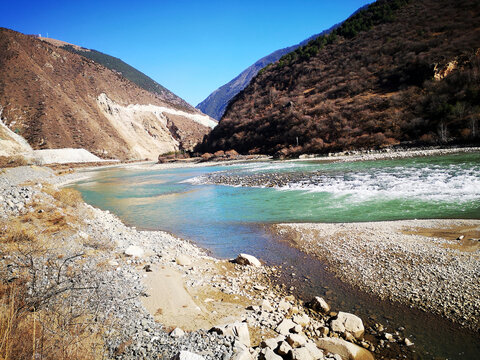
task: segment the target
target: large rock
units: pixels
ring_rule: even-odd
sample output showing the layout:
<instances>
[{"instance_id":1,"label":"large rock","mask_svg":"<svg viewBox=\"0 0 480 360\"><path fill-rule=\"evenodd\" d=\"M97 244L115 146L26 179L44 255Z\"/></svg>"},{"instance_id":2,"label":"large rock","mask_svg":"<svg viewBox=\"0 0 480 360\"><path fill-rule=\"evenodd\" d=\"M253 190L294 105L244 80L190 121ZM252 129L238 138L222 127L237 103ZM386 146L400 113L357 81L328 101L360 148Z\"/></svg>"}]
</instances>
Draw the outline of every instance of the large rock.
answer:
<instances>
[{"instance_id":1,"label":"large rock","mask_svg":"<svg viewBox=\"0 0 480 360\"><path fill-rule=\"evenodd\" d=\"M262 348L268 347L269 348L273 350L274 350L278 347L279 343L285 340L285 337L283 336L278 336L275 338L271 338L263 340L261 343Z\"/></svg>"},{"instance_id":2,"label":"large rock","mask_svg":"<svg viewBox=\"0 0 480 360\"><path fill-rule=\"evenodd\" d=\"M244 265L249 265L253 266L260 267L261 265L260 261L255 257L251 255L245 254L244 255L243 253L238 255L235 261L237 264Z\"/></svg>"},{"instance_id":3,"label":"large rock","mask_svg":"<svg viewBox=\"0 0 480 360\"><path fill-rule=\"evenodd\" d=\"M234 337L236 340L247 347L251 347L248 325L245 323L236 322L236 323L229 324L221 326L217 326L213 327L210 331L215 332L221 335Z\"/></svg>"},{"instance_id":4,"label":"large rock","mask_svg":"<svg viewBox=\"0 0 480 360\"><path fill-rule=\"evenodd\" d=\"M283 319L278 325L275 330L276 331L282 335L287 335L290 333L290 329L294 328L296 324L290 319Z\"/></svg>"},{"instance_id":5,"label":"large rock","mask_svg":"<svg viewBox=\"0 0 480 360\"><path fill-rule=\"evenodd\" d=\"M368 350L339 338L324 338L316 340L317 347L331 353L340 355L343 360L374 360L374 357Z\"/></svg>"},{"instance_id":6,"label":"large rock","mask_svg":"<svg viewBox=\"0 0 480 360\"><path fill-rule=\"evenodd\" d=\"M182 254L180 254L180 255L176 257L175 261L178 265L185 266L189 266L192 264L192 260L191 259L188 255Z\"/></svg>"},{"instance_id":7,"label":"large rock","mask_svg":"<svg viewBox=\"0 0 480 360\"><path fill-rule=\"evenodd\" d=\"M326 301L321 297L315 297L310 301L309 305L312 309L318 312L323 313L327 313L330 311L330 307Z\"/></svg>"},{"instance_id":8,"label":"large rock","mask_svg":"<svg viewBox=\"0 0 480 360\"><path fill-rule=\"evenodd\" d=\"M318 348L315 343L311 342L307 342L307 344L305 344L305 348L308 349L308 350L313 358L315 360L323 359L323 351Z\"/></svg>"},{"instance_id":9,"label":"large rock","mask_svg":"<svg viewBox=\"0 0 480 360\"><path fill-rule=\"evenodd\" d=\"M170 336L174 337L175 338L181 337L185 335L185 332L180 328L176 327L173 331L170 332Z\"/></svg>"},{"instance_id":10,"label":"large rock","mask_svg":"<svg viewBox=\"0 0 480 360\"><path fill-rule=\"evenodd\" d=\"M289 302L284 299L283 299L279 302L278 306L278 310L280 311L287 312L292 308L292 306Z\"/></svg>"},{"instance_id":11,"label":"large rock","mask_svg":"<svg viewBox=\"0 0 480 360\"><path fill-rule=\"evenodd\" d=\"M286 339L286 340L289 344L293 348L301 347L305 345L307 341L306 340L302 335L296 334L289 334Z\"/></svg>"},{"instance_id":12,"label":"large rock","mask_svg":"<svg viewBox=\"0 0 480 360\"><path fill-rule=\"evenodd\" d=\"M286 356L292 349L292 348L286 341L282 341L279 346L277 352L279 355Z\"/></svg>"},{"instance_id":13,"label":"large rock","mask_svg":"<svg viewBox=\"0 0 480 360\"><path fill-rule=\"evenodd\" d=\"M144 253L144 250L140 247L135 245L131 245L124 251L125 255L133 257L143 257Z\"/></svg>"},{"instance_id":14,"label":"large rock","mask_svg":"<svg viewBox=\"0 0 480 360\"><path fill-rule=\"evenodd\" d=\"M260 359L269 360L282 360L284 359L280 356L274 353L274 351L267 347L264 353L261 353Z\"/></svg>"},{"instance_id":15,"label":"large rock","mask_svg":"<svg viewBox=\"0 0 480 360\"><path fill-rule=\"evenodd\" d=\"M350 333L358 339L362 337L364 332L364 328L362 320L357 316L353 314L343 312L339 312L336 319L333 320L330 325L331 330L337 332L341 333L348 332Z\"/></svg>"},{"instance_id":16,"label":"large rock","mask_svg":"<svg viewBox=\"0 0 480 360\"><path fill-rule=\"evenodd\" d=\"M172 360L205 360L205 358L204 357L188 351L181 351L178 353L173 357L172 356Z\"/></svg>"},{"instance_id":17,"label":"large rock","mask_svg":"<svg viewBox=\"0 0 480 360\"><path fill-rule=\"evenodd\" d=\"M301 314L303 315L294 315L293 318L293 322L302 326L303 327L307 326L310 322L310 318L305 314Z\"/></svg>"},{"instance_id":18,"label":"large rock","mask_svg":"<svg viewBox=\"0 0 480 360\"><path fill-rule=\"evenodd\" d=\"M291 356L292 360L314 360L313 356L312 356L307 348L303 347L299 348L296 348L291 351Z\"/></svg>"}]
</instances>

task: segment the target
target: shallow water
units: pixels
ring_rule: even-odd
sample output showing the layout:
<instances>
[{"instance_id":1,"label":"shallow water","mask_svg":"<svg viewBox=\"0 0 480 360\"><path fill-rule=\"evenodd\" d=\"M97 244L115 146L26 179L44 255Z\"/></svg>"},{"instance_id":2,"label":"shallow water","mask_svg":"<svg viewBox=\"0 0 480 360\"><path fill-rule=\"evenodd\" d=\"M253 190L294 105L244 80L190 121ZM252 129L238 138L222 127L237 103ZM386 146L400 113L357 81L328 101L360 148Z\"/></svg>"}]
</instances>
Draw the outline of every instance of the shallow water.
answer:
<instances>
[{"instance_id":1,"label":"shallow water","mask_svg":"<svg viewBox=\"0 0 480 360\"><path fill-rule=\"evenodd\" d=\"M458 328L441 319L403 307L379 301L340 282L324 269L322 264L272 236L263 224L282 222L341 222L431 218L480 218L480 154L463 154L438 157L346 163L280 162L252 163L231 166L178 169L160 171L108 170L98 171L95 178L75 184L88 203L111 211L119 216L128 224L147 229L162 229L191 240L220 257L231 258L242 252L251 253L271 264L293 266L297 275L294 279L286 276L284 280L293 283L301 296L321 295L329 290L327 297L335 308L358 313L364 316L375 315L379 321L407 327L406 335L414 334L417 348L425 358L439 357L450 358L475 359L480 351L479 336ZM292 181L277 188L228 186L203 184L205 176L214 172L246 178L263 174L292 174Z\"/></svg>"}]
</instances>

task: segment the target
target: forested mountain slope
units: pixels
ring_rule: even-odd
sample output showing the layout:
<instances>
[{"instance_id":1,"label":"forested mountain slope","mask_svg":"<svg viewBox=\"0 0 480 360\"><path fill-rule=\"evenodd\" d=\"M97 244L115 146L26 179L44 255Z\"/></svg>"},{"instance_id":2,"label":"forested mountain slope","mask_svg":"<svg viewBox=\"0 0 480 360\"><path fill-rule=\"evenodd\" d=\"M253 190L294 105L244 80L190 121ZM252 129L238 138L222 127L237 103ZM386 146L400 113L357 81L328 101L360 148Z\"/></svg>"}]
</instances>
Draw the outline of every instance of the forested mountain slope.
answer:
<instances>
[{"instance_id":1,"label":"forested mountain slope","mask_svg":"<svg viewBox=\"0 0 480 360\"><path fill-rule=\"evenodd\" d=\"M478 126L480 111L480 1L414 0L380 0L350 18L328 36L319 37L259 72L249 85L233 99L221 121L198 150L210 151L234 149L242 153L260 153L292 155L309 152L318 153L350 149L383 147L398 144L433 144L453 142L479 142Z\"/></svg>"}]
</instances>

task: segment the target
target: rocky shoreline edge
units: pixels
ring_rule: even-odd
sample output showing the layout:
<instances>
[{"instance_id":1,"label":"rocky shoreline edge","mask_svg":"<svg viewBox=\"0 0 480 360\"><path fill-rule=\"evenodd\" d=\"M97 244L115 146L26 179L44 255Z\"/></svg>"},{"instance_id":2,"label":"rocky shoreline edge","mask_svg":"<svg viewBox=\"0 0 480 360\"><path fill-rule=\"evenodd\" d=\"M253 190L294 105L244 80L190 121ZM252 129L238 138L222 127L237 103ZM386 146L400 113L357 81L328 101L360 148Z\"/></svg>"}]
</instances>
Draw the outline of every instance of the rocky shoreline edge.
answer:
<instances>
[{"instance_id":1,"label":"rocky shoreline edge","mask_svg":"<svg viewBox=\"0 0 480 360\"><path fill-rule=\"evenodd\" d=\"M383 299L402 303L421 310L434 313L470 329L477 333L480 331L480 283L477 278L480 271L480 220L438 219L436 220L408 220L365 223L308 223L276 224L271 227L272 231L289 241L291 245L305 252L313 255L328 265L329 270L342 280L368 293L372 293Z\"/></svg>"},{"instance_id":2,"label":"rocky shoreline edge","mask_svg":"<svg viewBox=\"0 0 480 360\"><path fill-rule=\"evenodd\" d=\"M28 166L3 170L0 179L0 214L4 239L0 253L0 275L5 286L22 282L26 286L25 301L35 303L34 314L41 320L42 313L55 314L65 307L82 312L83 317L94 320L87 322L88 334L96 334L97 347L92 355L120 359L154 358L205 359L363 359L397 357L412 358L412 344L399 328L387 333L380 324L365 328L361 319L353 314L330 309L323 299L317 297L308 305L271 283L279 270L258 264L256 259L242 255L234 262L212 258L193 244L160 231L140 231L124 225L116 216L88 205L57 187L86 175L71 173L60 176L48 168ZM21 234L33 230L43 250L25 255L34 240L30 238L24 243L9 232L14 224L22 224ZM53 296L60 290L69 296Z\"/></svg>"}]
</instances>

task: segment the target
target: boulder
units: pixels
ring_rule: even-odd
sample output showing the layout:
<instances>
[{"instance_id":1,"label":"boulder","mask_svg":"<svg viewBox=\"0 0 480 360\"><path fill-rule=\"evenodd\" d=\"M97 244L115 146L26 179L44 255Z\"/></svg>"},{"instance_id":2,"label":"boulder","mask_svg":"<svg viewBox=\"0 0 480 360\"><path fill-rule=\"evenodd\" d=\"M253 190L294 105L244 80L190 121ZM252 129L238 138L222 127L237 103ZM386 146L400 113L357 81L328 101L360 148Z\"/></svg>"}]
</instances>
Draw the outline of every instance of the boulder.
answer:
<instances>
[{"instance_id":1,"label":"boulder","mask_svg":"<svg viewBox=\"0 0 480 360\"><path fill-rule=\"evenodd\" d=\"M275 350L280 342L284 341L285 337L283 336L279 336L275 338L270 338L262 341L261 343L261 347L264 348L268 347L269 348L273 350Z\"/></svg>"},{"instance_id":2,"label":"boulder","mask_svg":"<svg viewBox=\"0 0 480 360\"><path fill-rule=\"evenodd\" d=\"M305 348L310 352L310 354L313 358L315 360L323 359L323 351L318 348L313 342L307 342L307 344L305 344Z\"/></svg>"},{"instance_id":3,"label":"boulder","mask_svg":"<svg viewBox=\"0 0 480 360\"><path fill-rule=\"evenodd\" d=\"M135 245L131 245L124 251L125 255L133 257L143 257L144 253L144 250L140 247Z\"/></svg>"},{"instance_id":4,"label":"boulder","mask_svg":"<svg viewBox=\"0 0 480 360\"><path fill-rule=\"evenodd\" d=\"M265 352L261 354L260 358L266 360L282 360L284 359L280 356L274 353L270 348L266 348Z\"/></svg>"},{"instance_id":5,"label":"boulder","mask_svg":"<svg viewBox=\"0 0 480 360\"><path fill-rule=\"evenodd\" d=\"M292 349L292 348L286 341L282 341L279 346L277 352L279 355L286 356Z\"/></svg>"},{"instance_id":6,"label":"boulder","mask_svg":"<svg viewBox=\"0 0 480 360\"><path fill-rule=\"evenodd\" d=\"M274 310L269 301L264 299L261 304L260 306L262 310L268 312L272 312Z\"/></svg>"},{"instance_id":7,"label":"boulder","mask_svg":"<svg viewBox=\"0 0 480 360\"><path fill-rule=\"evenodd\" d=\"M170 332L170 336L176 338L183 337L181 336L185 335L185 333L182 329L177 327L178 328L176 328L172 331Z\"/></svg>"},{"instance_id":8,"label":"boulder","mask_svg":"<svg viewBox=\"0 0 480 360\"><path fill-rule=\"evenodd\" d=\"M192 264L192 260L191 259L188 255L182 254L181 254L176 257L175 261L178 265L185 266L189 266Z\"/></svg>"},{"instance_id":9,"label":"boulder","mask_svg":"<svg viewBox=\"0 0 480 360\"><path fill-rule=\"evenodd\" d=\"M374 356L367 350L359 346L338 338L324 338L316 340L317 347L324 350L324 351L339 355L343 360L374 360Z\"/></svg>"},{"instance_id":10,"label":"boulder","mask_svg":"<svg viewBox=\"0 0 480 360\"><path fill-rule=\"evenodd\" d=\"M291 356L292 360L314 360L314 359L307 348L303 347L299 347L301 348L296 348L291 351Z\"/></svg>"},{"instance_id":11,"label":"boulder","mask_svg":"<svg viewBox=\"0 0 480 360\"><path fill-rule=\"evenodd\" d=\"M236 322L236 323L229 324L221 326L217 326L213 327L210 331L215 332L221 335L226 336L231 336L235 338L235 340L239 342L247 347L251 347L250 341L250 337L247 323Z\"/></svg>"},{"instance_id":12,"label":"boulder","mask_svg":"<svg viewBox=\"0 0 480 360\"><path fill-rule=\"evenodd\" d=\"M276 331L282 335L287 335L290 333L290 329L294 328L296 324L290 319L283 319L278 325L275 330Z\"/></svg>"},{"instance_id":13,"label":"boulder","mask_svg":"<svg viewBox=\"0 0 480 360\"><path fill-rule=\"evenodd\" d=\"M336 332L343 333L346 331L350 333L358 339L362 338L364 332L364 328L362 320L357 316L353 314L342 312L338 312L336 319L332 320L330 326L331 330Z\"/></svg>"},{"instance_id":14,"label":"boulder","mask_svg":"<svg viewBox=\"0 0 480 360\"><path fill-rule=\"evenodd\" d=\"M283 299L279 302L278 306L278 310L281 311L288 312L292 307L292 305L287 301Z\"/></svg>"},{"instance_id":15,"label":"boulder","mask_svg":"<svg viewBox=\"0 0 480 360\"><path fill-rule=\"evenodd\" d=\"M294 348L301 347L305 345L307 341L306 338L301 335L297 334L289 334L286 339L286 340L291 347Z\"/></svg>"},{"instance_id":16,"label":"boulder","mask_svg":"<svg viewBox=\"0 0 480 360\"><path fill-rule=\"evenodd\" d=\"M249 265L259 267L262 265L258 259L251 255L245 254L239 254L236 259L235 261L237 264L244 265Z\"/></svg>"},{"instance_id":17,"label":"boulder","mask_svg":"<svg viewBox=\"0 0 480 360\"><path fill-rule=\"evenodd\" d=\"M327 313L330 311L330 307L326 301L321 297L315 297L310 301L309 306L309 307L318 312L326 314Z\"/></svg>"},{"instance_id":18,"label":"boulder","mask_svg":"<svg viewBox=\"0 0 480 360\"><path fill-rule=\"evenodd\" d=\"M303 315L294 315L293 317L293 321L297 324L302 326L303 327L307 326L310 322L310 318L305 314L301 314Z\"/></svg>"},{"instance_id":19,"label":"boulder","mask_svg":"<svg viewBox=\"0 0 480 360\"><path fill-rule=\"evenodd\" d=\"M174 357L173 356L171 360L205 360L205 358L204 357L194 353L187 351L179 351Z\"/></svg>"}]
</instances>

